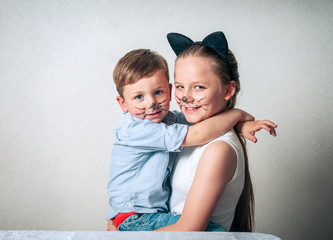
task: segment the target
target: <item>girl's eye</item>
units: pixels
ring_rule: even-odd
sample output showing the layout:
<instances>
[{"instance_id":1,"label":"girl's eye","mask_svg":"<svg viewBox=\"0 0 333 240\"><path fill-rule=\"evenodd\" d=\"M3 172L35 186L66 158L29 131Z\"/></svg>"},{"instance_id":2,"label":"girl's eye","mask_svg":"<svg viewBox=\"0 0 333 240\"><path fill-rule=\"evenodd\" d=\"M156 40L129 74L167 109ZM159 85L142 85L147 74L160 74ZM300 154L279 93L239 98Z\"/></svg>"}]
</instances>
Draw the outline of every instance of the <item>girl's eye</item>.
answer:
<instances>
[{"instance_id":1,"label":"girl's eye","mask_svg":"<svg viewBox=\"0 0 333 240\"><path fill-rule=\"evenodd\" d=\"M161 95L162 93L162 91L161 90L157 90L155 93L155 95Z\"/></svg>"},{"instance_id":2,"label":"girl's eye","mask_svg":"<svg viewBox=\"0 0 333 240\"><path fill-rule=\"evenodd\" d=\"M143 95L138 95L135 97L136 98L134 99L141 100L143 99Z\"/></svg>"},{"instance_id":3,"label":"girl's eye","mask_svg":"<svg viewBox=\"0 0 333 240\"><path fill-rule=\"evenodd\" d=\"M176 88L178 89L185 88L183 86L179 85L177 85Z\"/></svg>"},{"instance_id":4,"label":"girl's eye","mask_svg":"<svg viewBox=\"0 0 333 240\"><path fill-rule=\"evenodd\" d=\"M194 87L196 88L194 89L200 90L205 89L205 87L198 85Z\"/></svg>"}]
</instances>

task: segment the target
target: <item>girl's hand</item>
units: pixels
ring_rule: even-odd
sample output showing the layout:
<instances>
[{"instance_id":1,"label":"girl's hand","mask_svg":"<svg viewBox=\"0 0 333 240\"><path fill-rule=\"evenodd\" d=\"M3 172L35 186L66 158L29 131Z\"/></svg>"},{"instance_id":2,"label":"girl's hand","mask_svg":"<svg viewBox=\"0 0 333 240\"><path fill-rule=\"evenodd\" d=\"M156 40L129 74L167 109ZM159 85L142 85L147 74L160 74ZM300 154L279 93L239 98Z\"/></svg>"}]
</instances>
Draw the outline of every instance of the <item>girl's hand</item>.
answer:
<instances>
[{"instance_id":1,"label":"girl's hand","mask_svg":"<svg viewBox=\"0 0 333 240\"><path fill-rule=\"evenodd\" d=\"M244 137L255 143L257 142L257 137L256 139L255 134L256 132L261 130L262 129L269 131L270 135L275 136L276 136L276 132L275 129L277 126L276 124L268 120L259 120L255 121L251 121L241 122L236 125L236 130L241 133Z\"/></svg>"},{"instance_id":2,"label":"girl's hand","mask_svg":"<svg viewBox=\"0 0 333 240\"><path fill-rule=\"evenodd\" d=\"M117 227L115 226L112 219L111 218L108 222L107 231L118 231Z\"/></svg>"}]
</instances>

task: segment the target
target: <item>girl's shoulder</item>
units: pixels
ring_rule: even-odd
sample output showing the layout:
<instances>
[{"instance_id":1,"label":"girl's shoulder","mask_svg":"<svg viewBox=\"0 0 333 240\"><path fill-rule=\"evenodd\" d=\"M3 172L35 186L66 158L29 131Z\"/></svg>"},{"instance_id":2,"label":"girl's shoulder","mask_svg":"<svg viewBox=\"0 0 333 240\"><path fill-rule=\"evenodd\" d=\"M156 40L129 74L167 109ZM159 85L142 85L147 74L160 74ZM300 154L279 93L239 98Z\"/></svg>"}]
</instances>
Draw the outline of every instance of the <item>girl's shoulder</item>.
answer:
<instances>
[{"instance_id":1,"label":"girl's shoulder","mask_svg":"<svg viewBox=\"0 0 333 240\"><path fill-rule=\"evenodd\" d=\"M233 129L231 130L225 134L204 145L202 151L205 151L207 147L214 143L218 142L222 142L227 144L231 146L231 148L235 151L237 158L243 159L244 158L244 154L242 146L238 137L234 130ZM210 147L209 151L213 151L214 148ZM214 144L215 146L218 144Z\"/></svg>"},{"instance_id":2,"label":"girl's shoulder","mask_svg":"<svg viewBox=\"0 0 333 240\"><path fill-rule=\"evenodd\" d=\"M206 144L206 147L211 144L217 141L221 141L226 142L232 145L239 145L240 143L238 138L237 135L233 129L231 129L231 130L224 134L218 137L210 142Z\"/></svg>"}]
</instances>

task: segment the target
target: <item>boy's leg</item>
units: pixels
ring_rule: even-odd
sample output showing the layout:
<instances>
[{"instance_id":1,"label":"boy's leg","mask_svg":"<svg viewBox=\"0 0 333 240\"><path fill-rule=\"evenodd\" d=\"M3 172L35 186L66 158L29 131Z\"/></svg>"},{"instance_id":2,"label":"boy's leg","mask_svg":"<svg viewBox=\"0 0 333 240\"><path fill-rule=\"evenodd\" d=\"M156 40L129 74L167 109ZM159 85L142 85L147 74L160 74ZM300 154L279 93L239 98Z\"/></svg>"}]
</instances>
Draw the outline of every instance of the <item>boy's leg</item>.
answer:
<instances>
[{"instance_id":1,"label":"boy's leg","mask_svg":"<svg viewBox=\"0 0 333 240\"><path fill-rule=\"evenodd\" d=\"M180 216L181 215L176 215L169 213L147 213L143 214L136 214L129 217L125 219L123 223L119 225L119 230L122 231L152 231L165 226L173 224L177 222Z\"/></svg>"},{"instance_id":2,"label":"boy's leg","mask_svg":"<svg viewBox=\"0 0 333 240\"><path fill-rule=\"evenodd\" d=\"M210 221L207 226L205 231L216 232L227 232L227 230L225 228L218 224Z\"/></svg>"},{"instance_id":3,"label":"boy's leg","mask_svg":"<svg viewBox=\"0 0 333 240\"><path fill-rule=\"evenodd\" d=\"M136 214L129 217L125 219L123 223L119 225L119 231L153 231L159 228L170 225L175 223L179 220L180 216L181 215L175 215L171 213L147 213L143 214ZM223 227L218 224L213 222L209 222L205 231L218 232L227 232L227 230Z\"/></svg>"}]
</instances>

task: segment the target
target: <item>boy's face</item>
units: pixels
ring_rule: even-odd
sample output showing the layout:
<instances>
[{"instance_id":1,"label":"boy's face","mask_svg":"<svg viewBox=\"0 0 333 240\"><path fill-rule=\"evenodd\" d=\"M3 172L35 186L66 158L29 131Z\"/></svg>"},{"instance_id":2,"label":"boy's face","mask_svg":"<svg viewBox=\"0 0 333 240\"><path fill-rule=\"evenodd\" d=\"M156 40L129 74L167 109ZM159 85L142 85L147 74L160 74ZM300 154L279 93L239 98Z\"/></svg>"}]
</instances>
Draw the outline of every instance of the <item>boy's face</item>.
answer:
<instances>
[{"instance_id":1,"label":"boy's face","mask_svg":"<svg viewBox=\"0 0 333 240\"><path fill-rule=\"evenodd\" d=\"M157 71L150 77L146 77L139 80L135 83L124 86L123 91L123 98L118 95L117 100L123 112L129 112L133 116L142 119L147 119L155 122L160 123L167 114L169 110L171 98L171 91L172 85L168 81L163 71Z\"/></svg>"}]
</instances>

